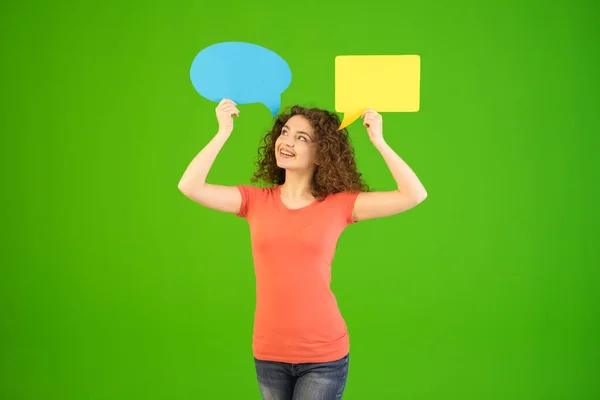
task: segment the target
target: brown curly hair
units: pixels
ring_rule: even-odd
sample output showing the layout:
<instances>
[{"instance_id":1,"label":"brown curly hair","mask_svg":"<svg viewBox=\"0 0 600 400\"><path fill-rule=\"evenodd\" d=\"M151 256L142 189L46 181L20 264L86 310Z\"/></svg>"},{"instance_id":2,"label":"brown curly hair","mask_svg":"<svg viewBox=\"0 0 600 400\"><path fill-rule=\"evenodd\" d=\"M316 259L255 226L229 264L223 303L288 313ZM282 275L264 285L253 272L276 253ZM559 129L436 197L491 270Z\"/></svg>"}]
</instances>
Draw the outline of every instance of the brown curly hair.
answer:
<instances>
[{"instance_id":1,"label":"brown curly hair","mask_svg":"<svg viewBox=\"0 0 600 400\"><path fill-rule=\"evenodd\" d=\"M256 163L257 169L252 177L250 182L257 182L262 181L271 185L282 185L285 181L285 170L277 165L275 153L275 143L287 121L293 116L300 115L306 118L314 129L317 149L316 154L316 168L313 178L312 193L318 200L322 200L328 195L346 191L357 192L370 190L368 186L362 179L362 174L358 172L355 160L355 154L346 128L338 131L340 120L337 114L317 108L310 108L294 105L284 111L278 115L271 130L262 139L258 151L258 157Z\"/></svg>"}]
</instances>

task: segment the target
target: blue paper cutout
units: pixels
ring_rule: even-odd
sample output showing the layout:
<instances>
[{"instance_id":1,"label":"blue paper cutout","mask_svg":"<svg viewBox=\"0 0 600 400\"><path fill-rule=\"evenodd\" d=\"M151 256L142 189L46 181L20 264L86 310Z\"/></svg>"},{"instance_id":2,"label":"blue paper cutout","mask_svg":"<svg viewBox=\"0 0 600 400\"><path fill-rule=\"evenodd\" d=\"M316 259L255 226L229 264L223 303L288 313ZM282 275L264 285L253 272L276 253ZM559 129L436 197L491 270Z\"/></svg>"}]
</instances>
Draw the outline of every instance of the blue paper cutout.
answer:
<instances>
[{"instance_id":1,"label":"blue paper cutout","mask_svg":"<svg viewBox=\"0 0 600 400\"><path fill-rule=\"evenodd\" d=\"M263 103L275 117L281 106L281 95L289 86L291 82L291 71L286 61L274 52L259 45L241 42L224 42L209 46L200 51L192 62L190 75L193 86L200 95L218 104L224 97L230 99L239 104Z\"/></svg>"}]
</instances>

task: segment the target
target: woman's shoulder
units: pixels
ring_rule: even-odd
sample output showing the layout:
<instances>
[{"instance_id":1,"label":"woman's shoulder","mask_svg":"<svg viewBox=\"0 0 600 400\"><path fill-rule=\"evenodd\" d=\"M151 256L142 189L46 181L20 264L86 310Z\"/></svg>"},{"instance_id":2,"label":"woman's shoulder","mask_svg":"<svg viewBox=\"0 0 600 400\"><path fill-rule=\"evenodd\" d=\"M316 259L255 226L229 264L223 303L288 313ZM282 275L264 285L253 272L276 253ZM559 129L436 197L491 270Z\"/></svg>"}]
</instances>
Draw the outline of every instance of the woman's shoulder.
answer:
<instances>
[{"instance_id":1,"label":"woman's shoulder","mask_svg":"<svg viewBox=\"0 0 600 400\"><path fill-rule=\"evenodd\" d=\"M346 191L342 191L334 193L329 194L326 198L335 199L341 199L353 197L357 196L360 192L359 191L345 190Z\"/></svg>"},{"instance_id":2,"label":"woman's shoulder","mask_svg":"<svg viewBox=\"0 0 600 400\"><path fill-rule=\"evenodd\" d=\"M347 191L342 191L329 194L324 199L324 201L332 205L341 205L351 203L355 200L360 192L356 191L346 190Z\"/></svg>"},{"instance_id":3,"label":"woman's shoulder","mask_svg":"<svg viewBox=\"0 0 600 400\"><path fill-rule=\"evenodd\" d=\"M248 184L244 184L242 185L238 185L238 188L243 191L244 191L249 194L256 195L263 195L267 196L272 194L276 192L277 188L277 186L261 186Z\"/></svg>"},{"instance_id":4,"label":"woman's shoulder","mask_svg":"<svg viewBox=\"0 0 600 400\"><path fill-rule=\"evenodd\" d=\"M259 209L266 204L270 203L275 196L274 194L277 187L267 186L263 187L255 185L246 184L237 186L241 194L241 199L242 199L239 216L247 216L251 209Z\"/></svg>"},{"instance_id":5,"label":"woman's shoulder","mask_svg":"<svg viewBox=\"0 0 600 400\"><path fill-rule=\"evenodd\" d=\"M350 224L354 223L353 216L353 210L356 199L360 193L359 191L354 191L346 190L330 194L326 197L325 202L327 203L326 208L331 212L342 217L346 224Z\"/></svg>"}]
</instances>

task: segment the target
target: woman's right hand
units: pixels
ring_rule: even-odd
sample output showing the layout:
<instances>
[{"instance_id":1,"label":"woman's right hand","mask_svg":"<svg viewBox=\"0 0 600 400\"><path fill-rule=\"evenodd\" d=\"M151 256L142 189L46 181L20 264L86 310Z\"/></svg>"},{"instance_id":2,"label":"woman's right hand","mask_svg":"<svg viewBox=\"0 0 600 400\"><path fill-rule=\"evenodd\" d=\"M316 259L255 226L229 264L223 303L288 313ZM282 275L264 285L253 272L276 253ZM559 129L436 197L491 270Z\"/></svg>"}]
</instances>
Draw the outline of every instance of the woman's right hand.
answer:
<instances>
[{"instance_id":1,"label":"woman's right hand","mask_svg":"<svg viewBox=\"0 0 600 400\"><path fill-rule=\"evenodd\" d=\"M239 116L239 111L236 106L238 105L231 100L227 99L223 99L219 104L216 109L216 114L219 127L219 133L227 134L228 135L232 132L233 128L233 115Z\"/></svg>"}]
</instances>

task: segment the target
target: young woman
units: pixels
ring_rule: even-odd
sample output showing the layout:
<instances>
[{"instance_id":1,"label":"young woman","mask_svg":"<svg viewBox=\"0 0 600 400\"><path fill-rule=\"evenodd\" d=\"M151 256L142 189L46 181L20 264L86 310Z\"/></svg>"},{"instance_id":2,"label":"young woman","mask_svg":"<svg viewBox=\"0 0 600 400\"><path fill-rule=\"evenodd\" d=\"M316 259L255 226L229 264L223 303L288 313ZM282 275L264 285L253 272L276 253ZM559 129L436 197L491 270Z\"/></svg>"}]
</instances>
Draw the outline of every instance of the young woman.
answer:
<instances>
[{"instance_id":1,"label":"young woman","mask_svg":"<svg viewBox=\"0 0 600 400\"><path fill-rule=\"evenodd\" d=\"M384 192L371 192L358 173L346 128L338 131L340 121L336 114L321 110L295 106L277 117L271 130L264 138L264 145L259 148L258 168L250 182L263 181L269 185L264 188L247 185L229 187L206 183L206 177L216 157L233 130L233 115L240 117L237 104L224 98L215 109L219 128L215 137L190 163L179 183L179 188L187 197L204 206L246 218L249 223L256 281L256 305L252 348L260 391L264 400L319 400L340 399L345 387L349 362L349 336L334 295L330 290L331 266L338 238L347 225L364 220L394 215L416 206L426 198L427 193L417 177L409 167L386 143L382 134L382 116L373 110L366 110L362 116L369 138L386 162L397 184L397 189Z\"/></svg>"}]
</instances>

